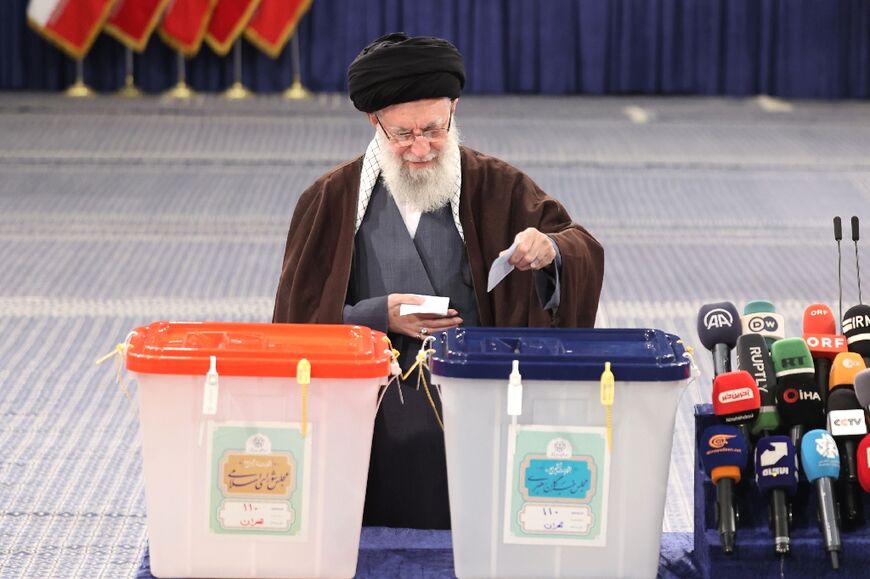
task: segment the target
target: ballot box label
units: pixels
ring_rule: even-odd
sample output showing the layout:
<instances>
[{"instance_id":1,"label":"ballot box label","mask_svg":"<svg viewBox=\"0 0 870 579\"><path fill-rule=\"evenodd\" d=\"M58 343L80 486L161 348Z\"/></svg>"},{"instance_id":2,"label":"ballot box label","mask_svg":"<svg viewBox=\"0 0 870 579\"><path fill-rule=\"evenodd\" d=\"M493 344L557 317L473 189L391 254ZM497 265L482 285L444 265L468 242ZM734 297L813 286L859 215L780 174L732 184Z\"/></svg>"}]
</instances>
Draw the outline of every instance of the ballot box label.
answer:
<instances>
[{"instance_id":1,"label":"ballot box label","mask_svg":"<svg viewBox=\"0 0 870 579\"><path fill-rule=\"evenodd\" d=\"M505 502L504 543L588 546L606 546L606 514L610 459L606 443L606 428L529 425L511 425L509 429Z\"/></svg>"},{"instance_id":2,"label":"ballot box label","mask_svg":"<svg viewBox=\"0 0 870 579\"><path fill-rule=\"evenodd\" d=\"M308 502L307 496L311 439L313 435L310 424L303 438L300 424L286 423L211 423L209 429L209 529L216 534L259 534L304 539L306 534Z\"/></svg>"}]
</instances>

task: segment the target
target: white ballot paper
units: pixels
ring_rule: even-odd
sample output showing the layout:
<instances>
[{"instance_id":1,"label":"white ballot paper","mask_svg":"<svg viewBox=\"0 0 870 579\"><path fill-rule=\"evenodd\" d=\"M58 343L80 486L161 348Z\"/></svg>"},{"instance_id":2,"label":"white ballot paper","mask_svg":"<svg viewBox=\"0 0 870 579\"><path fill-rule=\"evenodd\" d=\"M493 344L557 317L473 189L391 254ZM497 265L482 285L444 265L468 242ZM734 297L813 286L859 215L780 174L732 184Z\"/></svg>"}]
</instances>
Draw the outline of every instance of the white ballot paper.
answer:
<instances>
[{"instance_id":1,"label":"white ballot paper","mask_svg":"<svg viewBox=\"0 0 870 579\"><path fill-rule=\"evenodd\" d=\"M512 245L497 258L492 263L488 276L487 292L492 291L510 272L514 270L514 266L510 265L508 261L515 251L517 246L516 240Z\"/></svg>"},{"instance_id":2,"label":"white ballot paper","mask_svg":"<svg viewBox=\"0 0 870 579\"><path fill-rule=\"evenodd\" d=\"M423 304L401 304L399 316L413 314L434 314L443 316L447 316L449 305L449 297L422 295L417 295L425 300Z\"/></svg>"}]
</instances>

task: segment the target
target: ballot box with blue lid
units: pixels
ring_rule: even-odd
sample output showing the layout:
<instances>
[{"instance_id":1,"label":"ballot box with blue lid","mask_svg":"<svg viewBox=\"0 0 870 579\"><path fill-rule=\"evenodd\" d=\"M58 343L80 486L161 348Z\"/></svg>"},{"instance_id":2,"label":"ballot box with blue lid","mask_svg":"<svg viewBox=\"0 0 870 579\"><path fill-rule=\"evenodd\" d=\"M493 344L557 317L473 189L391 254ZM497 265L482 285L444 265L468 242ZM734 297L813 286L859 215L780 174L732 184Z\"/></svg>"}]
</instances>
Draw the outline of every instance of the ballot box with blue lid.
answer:
<instances>
[{"instance_id":1,"label":"ballot box with blue lid","mask_svg":"<svg viewBox=\"0 0 870 579\"><path fill-rule=\"evenodd\" d=\"M438 335L431 360L432 380L441 389L456 577L655 577L657 570L674 423L679 395L692 378L692 363L678 337L655 329L574 329L460 328ZM607 381L607 362L613 381Z\"/></svg>"}]
</instances>

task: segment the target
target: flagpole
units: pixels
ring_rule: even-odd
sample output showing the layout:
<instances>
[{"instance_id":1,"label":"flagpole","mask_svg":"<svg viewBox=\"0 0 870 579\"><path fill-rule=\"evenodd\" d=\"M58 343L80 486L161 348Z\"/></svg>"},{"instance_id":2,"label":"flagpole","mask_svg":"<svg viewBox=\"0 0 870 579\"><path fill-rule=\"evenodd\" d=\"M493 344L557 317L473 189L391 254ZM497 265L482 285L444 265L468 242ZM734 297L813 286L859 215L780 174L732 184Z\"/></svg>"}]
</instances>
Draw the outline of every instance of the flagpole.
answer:
<instances>
[{"instance_id":1,"label":"flagpole","mask_svg":"<svg viewBox=\"0 0 870 579\"><path fill-rule=\"evenodd\" d=\"M65 92L66 96L74 98L82 98L94 96L94 91L84 83L83 74L83 58L78 58L76 61L76 81Z\"/></svg>"},{"instance_id":2,"label":"flagpole","mask_svg":"<svg viewBox=\"0 0 870 579\"><path fill-rule=\"evenodd\" d=\"M249 89L245 87L242 81L242 39L240 35L235 43L233 51L234 61L234 75L235 81L224 93L224 97L230 100L242 100L251 98L253 94Z\"/></svg>"},{"instance_id":3,"label":"flagpole","mask_svg":"<svg viewBox=\"0 0 870 579\"><path fill-rule=\"evenodd\" d=\"M125 47L125 86L118 91L118 96L126 98L136 98L141 97L142 94L139 88L135 85L134 76L133 52L129 47Z\"/></svg>"},{"instance_id":4,"label":"flagpole","mask_svg":"<svg viewBox=\"0 0 870 579\"><path fill-rule=\"evenodd\" d=\"M298 39L298 34L294 34L291 41L291 57L293 68L293 79L292 84L284 93L284 97L291 100L298 100L310 98L310 92L301 84L300 67L300 53Z\"/></svg>"},{"instance_id":5,"label":"flagpole","mask_svg":"<svg viewBox=\"0 0 870 579\"><path fill-rule=\"evenodd\" d=\"M177 59L178 81L174 87L164 94L169 98L186 100L191 98L195 92L186 84L186 75L184 54L179 50L177 53Z\"/></svg>"}]
</instances>

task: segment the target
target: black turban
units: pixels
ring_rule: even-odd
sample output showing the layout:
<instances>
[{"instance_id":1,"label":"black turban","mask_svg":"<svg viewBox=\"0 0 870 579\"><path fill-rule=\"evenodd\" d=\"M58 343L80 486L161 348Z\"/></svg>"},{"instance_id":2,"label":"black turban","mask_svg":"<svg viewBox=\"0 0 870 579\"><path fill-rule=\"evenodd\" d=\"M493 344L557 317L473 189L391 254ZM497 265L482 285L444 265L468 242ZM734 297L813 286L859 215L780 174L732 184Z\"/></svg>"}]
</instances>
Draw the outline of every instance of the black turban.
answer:
<instances>
[{"instance_id":1,"label":"black turban","mask_svg":"<svg viewBox=\"0 0 870 579\"><path fill-rule=\"evenodd\" d=\"M391 105L423 99L447 97L453 99L459 97L465 81L465 72L461 54L449 41L433 37L410 37L400 32L380 37L364 49L348 67L348 85L350 97L355 107L364 112L374 112Z\"/></svg>"}]
</instances>

